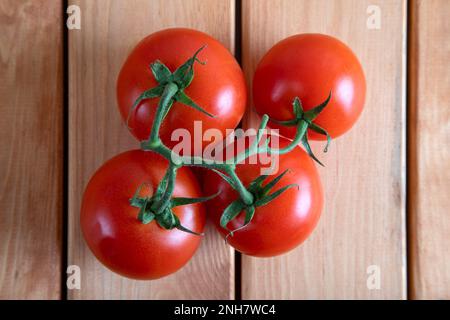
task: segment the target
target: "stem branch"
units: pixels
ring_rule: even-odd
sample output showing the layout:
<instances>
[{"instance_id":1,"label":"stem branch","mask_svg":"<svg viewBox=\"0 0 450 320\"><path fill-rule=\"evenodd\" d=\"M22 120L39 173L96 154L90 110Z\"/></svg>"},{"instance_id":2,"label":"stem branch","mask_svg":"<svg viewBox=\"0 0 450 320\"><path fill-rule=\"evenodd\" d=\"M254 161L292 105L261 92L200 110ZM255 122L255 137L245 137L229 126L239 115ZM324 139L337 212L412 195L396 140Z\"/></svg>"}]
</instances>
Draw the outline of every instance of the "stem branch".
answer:
<instances>
[{"instance_id":1,"label":"stem branch","mask_svg":"<svg viewBox=\"0 0 450 320\"><path fill-rule=\"evenodd\" d=\"M149 144L156 144L160 141L159 134L160 128L165 115L167 114L168 110L172 105L173 101L172 100L174 96L178 91L178 86L174 83L171 82L166 85L164 89L163 93L159 101L154 121L152 127L150 136L148 140Z\"/></svg>"},{"instance_id":2,"label":"stem branch","mask_svg":"<svg viewBox=\"0 0 450 320\"><path fill-rule=\"evenodd\" d=\"M242 200L246 205L252 205L253 203L254 198L251 192L249 192L243 184L239 177L237 175L235 171L235 167L233 166L234 167L229 166L227 170L227 172L233 181L236 188L239 193Z\"/></svg>"},{"instance_id":3,"label":"stem branch","mask_svg":"<svg viewBox=\"0 0 450 320\"><path fill-rule=\"evenodd\" d=\"M155 204L156 213L159 214L165 210L169 204L175 186L176 174L178 167L171 162L170 162L167 173L167 186L165 191L163 195L159 201Z\"/></svg>"}]
</instances>

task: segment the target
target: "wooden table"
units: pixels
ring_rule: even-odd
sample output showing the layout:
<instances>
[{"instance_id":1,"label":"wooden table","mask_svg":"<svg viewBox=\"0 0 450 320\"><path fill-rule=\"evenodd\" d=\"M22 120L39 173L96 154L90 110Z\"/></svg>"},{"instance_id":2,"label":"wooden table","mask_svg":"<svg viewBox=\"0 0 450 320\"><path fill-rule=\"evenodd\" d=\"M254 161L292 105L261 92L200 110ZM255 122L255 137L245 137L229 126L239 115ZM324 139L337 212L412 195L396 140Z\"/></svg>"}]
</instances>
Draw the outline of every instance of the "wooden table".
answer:
<instances>
[{"instance_id":1,"label":"wooden table","mask_svg":"<svg viewBox=\"0 0 450 320\"><path fill-rule=\"evenodd\" d=\"M3 148L0 154L0 298L75 299L347 299L401 299L412 298L450 299L450 78L449 74L450 48L450 1L446 0L168 0L68 0L0 0L0 132ZM225 245L210 226L200 249L191 262L175 275L156 281L131 281L116 275L104 268L93 256L82 239L78 222L81 194L90 176L107 159L118 153L138 146L121 121L116 107L115 84L118 72L127 54L141 38L157 30L175 26L191 27L209 33L234 52L242 64L250 87L252 74L259 59L276 42L292 34L310 32L330 34L346 42L360 58L367 77L368 93L363 115L350 133L334 141L320 171L325 190L326 204L319 226L305 244L288 254L277 258L261 259L241 256ZM66 29L66 7L73 4L81 8L81 30ZM66 267L77 264L81 271L81 290L66 288ZM253 127L258 118L249 110L242 124ZM368 283L375 272L381 277L379 288Z\"/></svg>"}]
</instances>

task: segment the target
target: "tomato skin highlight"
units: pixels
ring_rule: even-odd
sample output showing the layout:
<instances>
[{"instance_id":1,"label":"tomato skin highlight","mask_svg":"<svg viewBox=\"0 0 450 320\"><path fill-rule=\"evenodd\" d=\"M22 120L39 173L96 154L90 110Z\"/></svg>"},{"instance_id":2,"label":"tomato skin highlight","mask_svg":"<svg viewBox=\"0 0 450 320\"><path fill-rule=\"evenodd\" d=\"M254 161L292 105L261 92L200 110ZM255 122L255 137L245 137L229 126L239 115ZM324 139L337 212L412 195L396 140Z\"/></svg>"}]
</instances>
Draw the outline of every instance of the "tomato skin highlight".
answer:
<instances>
[{"instance_id":1,"label":"tomato skin highlight","mask_svg":"<svg viewBox=\"0 0 450 320\"><path fill-rule=\"evenodd\" d=\"M143 39L132 51L125 62L120 72L117 83L117 96L119 109L123 119L127 119L131 107L142 92L158 85L152 74L149 65L156 60L163 62L172 72L190 58L202 46L207 45L198 55L198 60L206 62L206 65L194 64L194 80L185 90L186 94L205 110L216 117L212 118L176 101L163 123L160 132L161 140L171 148L179 142L171 140L172 132L176 129L186 129L194 140L194 121L202 121L202 131L213 128L220 130L225 137L226 129L234 129L239 123L244 113L247 96L246 86L243 72L233 56L221 43L204 33L195 30L180 28L161 30L152 34ZM148 139L158 104L159 98L142 101L132 113L129 122L131 133L140 141ZM204 148L208 142L202 142ZM200 155L192 150L195 154Z\"/></svg>"},{"instance_id":2,"label":"tomato skin highlight","mask_svg":"<svg viewBox=\"0 0 450 320\"><path fill-rule=\"evenodd\" d=\"M297 95L300 99L305 111L310 109L325 101L331 90L332 94L331 101L314 122L329 132L332 138L336 138L350 129L358 119L363 109L365 99L366 87L365 77L361 64L350 48L337 39L330 36L319 34L302 34L292 36L281 41L271 48L261 60L258 65L253 78L253 98L256 111L260 114L268 114L272 119L281 120L293 120L292 102ZM281 134L292 139L296 132L294 127L284 127L270 121L270 127L279 129ZM325 136L312 131L308 129L308 138L315 140L326 140Z\"/></svg>"},{"instance_id":3,"label":"tomato skin highlight","mask_svg":"<svg viewBox=\"0 0 450 320\"><path fill-rule=\"evenodd\" d=\"M132 150L121 154L109 160L98 169L89 182L84 192L81 213L81 228L85 239L89 247L97 258L107 267L113 271L130 278L139 279L156 279L175 272L187 263L195 253L202 238L176 229L168 230L161 228L155 220L145 225L137 219L139 208L132 207L129 203L138 187L143 183L149 183L145 195L153 192L164 175L168 164L167 160L155 153L138 150ZM205 209L203 203L197 203L173 208L174 213L179 217L182 225L196 232L202 232L205 224ZM198 183L190 170L186 166L178 169L174 197L197 197L201 196Z\"/></svg>"},{"instance_id":4,"label":"tomato skin highlight","mask_svg":"<svg viewBox=\"0 0 450 320\"><path fill-rule=\"evenodd\" d=\"M235 232L233 236L227 238L228 243L237 250L248 255L260 257L269 257L286 253L304 242L314 229L320 217L323 205L323 192L319 176L314 163L304 150L297 146L292 152L279 156L279 169L264 184L285 170L290 169L273 189L275 191L289 184L297 184L299 188L290 188L273 201L263 206L257 207L252 221L244 228ZM223 237L229 232L220 226L220 218L224 210L230 203L238 198L238 194L221 178L213 172L209 171L204 174L203 187L213 193L222 190L219 195L206 203L207 213ZM236 172L245 186L261 174L260 170L269 166L261 164L260 157L256 164L245 163L237 165ZM231 230L237 229L244 224L245 212L242 212L226 226ZM287 146L289 142L287 139L280 137L280 148Z\"/></svg>"}]
</instances>

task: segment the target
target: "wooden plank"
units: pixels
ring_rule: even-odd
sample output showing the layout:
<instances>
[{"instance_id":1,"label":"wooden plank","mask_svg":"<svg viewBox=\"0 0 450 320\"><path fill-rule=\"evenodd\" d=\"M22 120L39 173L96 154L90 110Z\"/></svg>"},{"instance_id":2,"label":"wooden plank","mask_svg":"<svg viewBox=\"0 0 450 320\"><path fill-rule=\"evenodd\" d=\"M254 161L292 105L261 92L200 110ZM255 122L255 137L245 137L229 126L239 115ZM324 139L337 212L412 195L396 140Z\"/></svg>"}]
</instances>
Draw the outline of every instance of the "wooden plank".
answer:
<instances>
[{"instance_id":1,"label":"wooden plank","mask_svg":"<svg viewBox=\"0 0 450 320\"><path fill-rule=\"evenodd\" d=\"M320 155L327 167L319 169L325 192L325 207L318 227L305 244L287 255L267 260L242 256L242 297L256 299L327 299L331 298L346 299L384 298L401 299L406 297L405 268L405 134L405 51L406 1L376 1L381 14L381 29L367 29L366 22L369 15L367 11L373 1L363 0L310 1L286 0L248 0L243 2L243 63L249 84L257 63L265 52L278 41L290 35L300 33L324 33L340 38L352 48L360 59L366 74L368 91L364 111L356 126L346 135L333 142L329 153ZM378 266L381 273L381 289L368 290L367 284L367 268L372 265ZM257 116L249 113L246 126L255 126ZM322 144L314 144L318 153Z\"/></svg>"},{"instance_id":2,"label":"wooden plank","mask_svg":"<svg viewBox=\"0 0 450 320\"><path fill-rule=\"evenodd\" d=\"M450 81L447 64L450 59L450 44L449 40L450 26L448 19L450 12L450 2L445 0L412 1L411 6L410 42L409 111L409 171L410 257L410 294L413 299L450 299L450 218L449 214L450 202L449 194L450 186L450 153L448 149L450 142Z\"/></svg>"},{"instance_id":3,"label":"wooden plank","mask_svg":"<svg viewBox=\"0 0 450 320\"><path fill-rule=\"evenodd\" d=\"M68 296L72 299L181 299L228 299L234 297L234 256L232 250L228 248L210 226L201 247L191 262L175 275L156 281L133 281L120 277L104 268L94 257L85 244L79 228L79 213L82 192L90 176L105 160L122 151L138 147L138 143L133 139L121 121L116 103L115 88L118 73L130 50L145 36L160 29L177 26L190 27L209 33L230 49L234 51L234 1L171 0L139 1L111 0L93 1L89 0L79 1L74 0L69 3L79 5L82 13L82 23L81 30L69 31L69 94L70 116L69 149L69 264L79 265L82 271L81 290L70 290Z\"/></svg>"},{"instance_id":4,"label":"wooden plank","mask_svg":"<svg viewBox=\"0 0 450 320\"><path fill-rule=\"evenodd\" d=\"M62 129L63 123L62 72L62 9L60 1L9 1L1 0L0 5L0 107L0 134L4 142L0 156L0 174L2 178L0 198L0 299L56 299L60 298L61 276L61 235L62 201Z\"/></svg>"}]
</instances>

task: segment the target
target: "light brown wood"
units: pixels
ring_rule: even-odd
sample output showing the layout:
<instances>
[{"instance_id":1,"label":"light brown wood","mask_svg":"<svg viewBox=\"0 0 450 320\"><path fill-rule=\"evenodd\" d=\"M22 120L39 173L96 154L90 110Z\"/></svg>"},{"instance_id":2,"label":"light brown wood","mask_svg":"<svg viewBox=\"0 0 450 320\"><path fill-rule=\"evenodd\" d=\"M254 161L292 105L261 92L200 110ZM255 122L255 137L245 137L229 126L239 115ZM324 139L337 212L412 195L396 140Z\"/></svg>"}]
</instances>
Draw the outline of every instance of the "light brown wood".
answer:
<instances>
[{"instance_id":1,"label":"light brown wood","mask_svg":"<svg viewBox=\"0 0 450 320\"><path fill-rule=\"evenodd\" d=\"M69 1L80 6L82 15L82 23L81 30L69 31L69 97L70 119L69 144L70 149L69 160L69 264L80 265L82 274L81 290L71 290L67 293L70 299L202 299L227 299L234 298L234 256L232 251L210 226L201 247L189 264L176 274L156 281L132 281L121 277L104 268L94 257L87 247L82 237L79 226L79 213L82 192L91 175L107 159L125 150L140 147L121 121L116 102L115 86L118 73L128 53L144 36L161 29L177 26L191 27L208 33L216 38L231 50L234 51L234 1L171 0L137 1L101 0Z\"/></svg>"},{"instance_id":2,"label":"light brown wood","mask_svg":"<svg viewBox=\"0 0 450 320\"><path fill-rule=\"evenodd\" d=\"M61 245L62 191L62 121L63 109L62 86L62 9L60 1L33 0L25 1L1 0L0 5L0 133L2 139L2 150L0 154L0 173L1 181L0 206L0 299L59 299L61 290Z\"/></svg>"},{"instance_id":3,"label":"light brown wood","mask_svg":"<svg viewBox=\"0 0 450 320\"><path fill-rule=\"evenodd\" d=\"M411 1L411 7L409 81L410 96L409 139L409 171L410 255L410 289L411 299L450 299L450 217L449 213L450 203L450 154L448 148L450 144L450 83L448 63L450 59L450 25L449 21L450 9L450 2L445 0L429 0L425 1Z\"/></svg>"},{"instance_id":4,"label":"light brown wood","mask_svg":"<svg viewBox=\"0 0 450 320\"><path fill-rule=\"evenodd\" d=\"M265 52L278 41L290 35L300 33L324 33L335 36L349 45L360 59L366 74L368 91L364 111L356 126L349 133L333 142L328 153L319 155L327 167L319 169L325 192L325 207L319 224L312 236L300 247L288 254L277 258L265 259L242 256L242 297L255 299L348 299L383 298L402 299L406 297L405 208L405 88L406 1L375 1L381 11L381 29L367 29L366 24L368 16L367 9L374 1L348 0L330 1L326 0L304 1L243 0L243 63L249 84L257 63ZM379 266L381 274L381 286L379 290L369 290L367 286L367 268L372 265ZM254 114L249 114L245 126L255 126L257 120ZM316 143L314 147L319 152L321 144Z\"/></svg>"}]
</instances>

